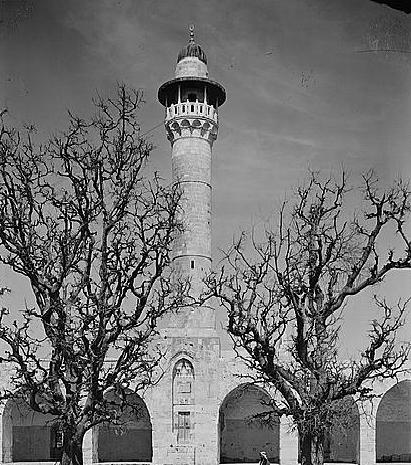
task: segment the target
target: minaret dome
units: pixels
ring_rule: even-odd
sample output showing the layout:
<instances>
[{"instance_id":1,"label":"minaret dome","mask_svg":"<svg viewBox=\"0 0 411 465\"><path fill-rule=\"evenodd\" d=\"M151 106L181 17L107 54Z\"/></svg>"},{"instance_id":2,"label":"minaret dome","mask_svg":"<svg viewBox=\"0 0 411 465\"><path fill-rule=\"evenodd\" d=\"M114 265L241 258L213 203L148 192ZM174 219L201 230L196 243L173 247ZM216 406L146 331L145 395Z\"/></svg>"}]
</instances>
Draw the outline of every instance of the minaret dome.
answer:
<instances>
[{"instance_id":1,"label":"minaret dome","mask_svg":"<svg viewBox=\"0 0 411 465\"><path fill-rule=\"evenodd\" d=\"M182 60L187 57L196 57L206 65L207 65L207 58L205 54L200 45L196 44L194 37L194 27L192 24L189 29L190 33L190 37L189 42L180 52L177 59L177 64Z\"/></svg>"},{"instance_id":2,"label":"minaret dome","mask_svg":"<svg viewBox=\"0 0 411 465\"><path fill-rule=\"evenodd\" d=\"M226 96L224 88L216 82L208 79L207 57L201 47L194 41L194 28L190 25L190 34L189 43L182 49L178 55L175 71L175 79L164 83L159 89L158 94L158 98L161 104L167 107L171 104L176 104L186 100L193 102L199 101L203 103L206 98L208 104L212 105L216 109L225 102Z\"/></svg>"}]
</instances>

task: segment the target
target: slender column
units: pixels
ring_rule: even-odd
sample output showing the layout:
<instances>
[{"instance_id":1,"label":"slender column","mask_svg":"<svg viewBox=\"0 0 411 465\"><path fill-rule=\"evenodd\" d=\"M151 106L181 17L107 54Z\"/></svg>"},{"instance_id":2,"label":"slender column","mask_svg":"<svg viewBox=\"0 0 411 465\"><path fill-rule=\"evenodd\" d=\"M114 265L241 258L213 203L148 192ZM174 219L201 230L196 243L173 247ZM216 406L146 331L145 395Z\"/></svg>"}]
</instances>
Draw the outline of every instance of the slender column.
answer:
<instances>
[{"instance_id":1,"label":"slender column","mask_svg":"<svg viewBox=\"0 0 411 465\"><path fill-rule=\"evenodd\" d=\"M280 420L280 442L279 446L280 452L280 465L296 465L298 462L298 434L295 429L291 430L292 422L291 418L286 417L282 416Z\"/></svg>"},{"instance_id":2,"label":"slender column","mask_svg":"<svg viewBox=\"0 0 411 465\"><path fill-rule=\"evenodd\" d=\"M280 420L280 465L296 465L298 462L298 434L295 429L291 430L292 422L291 418L286 417L282 416Z\"/></svg>"},{"instance_id":3,"label":"slender column","mask_svg":"<svg viewBox=\"0 0 411 465\"><path fill-rule=\"evenodd\" d=\"M89 465L98 460L93 460L93 429L89 429L85 434L83 440L83 464L85 465Z\"/></svg>"},{"instance_id":4,"label":"slender column","mask_svg":"<svg viewBox=\"0 0 411 465\"><path fill-rule=\"evenodd\" d=\"M12 424L11 409L7 405L7 401L3 401L0 408L1 412L0 430L1 434L0 435L1 457L1 461L3 464L12 462L12 442L13 444L12 431L13 427ZM8 401L9 402L13 401Z\"/></svg>"},{"instance_id":5,"label":"slender column","mask_svg":"<svg viewBox=\"0 0 411 465\"><path fill-rule=\"evenodd\" d=\"M172 370L168 370L164 375L159 385L150 388L145 397L146 405L149 411L152 429L152 465L174 464L173 454L175 456L175 440L172 429Z\"/></svg>"},{"instance_id":6,"label":"slender column","mask_svg":"<svg viewBox=\"0 0 411 465\"><path fill-rule=\"evenodd\" d=\"M362 465L371 465L376 463L376 417L377 405L375 401L372 405L372 402L363 405L360 414L360 434L359 455L357 462Z\"/></svg>"}]
</instances>

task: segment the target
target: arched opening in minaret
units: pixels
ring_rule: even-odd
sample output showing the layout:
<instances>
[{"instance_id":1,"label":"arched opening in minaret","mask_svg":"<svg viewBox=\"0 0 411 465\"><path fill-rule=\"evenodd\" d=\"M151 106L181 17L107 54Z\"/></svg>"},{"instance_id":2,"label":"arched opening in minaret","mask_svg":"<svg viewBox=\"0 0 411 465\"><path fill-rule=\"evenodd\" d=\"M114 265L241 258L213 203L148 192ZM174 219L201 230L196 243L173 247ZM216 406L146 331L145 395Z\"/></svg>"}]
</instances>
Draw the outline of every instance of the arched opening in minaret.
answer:
<instances>
[{"instance_id":1,"label":"arched opening in minaret","mask_svg":"<svg viewBox=\"0 0 411 465\"><path fill-rule=\"evenodd\" d=\"M265 451L271 463L279 463L279 440L280 436L279 425L279 418L275 415L269 419L257 416L270 410L270 402L271 398L265 390L254 385L244 384L231 391L225 398L220 408L219 417L220 463L255 463L259 461L259 451Z\"/></svg>"},{"instance_id":2,"label":"arched opening in minaret","mask_svg":"<svg viewBox=\"0 0 411 465\"><path fill-rule=\"evenodd\" d=\"M199 83L195 83L191 82L189 85L185 84L181 85L181 89L180 91L181 97L181 101L184 102L188 101L191 102L204 102L204 86Z\"/></svg>"},{"instance_id":3,"label":"arched opening in minaret","mask_svg":"<svg viewBox=\"0 0 411 465\"><path fill-rule=\"evenodd\" d=\"M194 77L189 79L169 81L159 88L159 100L163 105L168 106L172 104L183 103L188 101L193 102L206 103L216 108L224 103L226 98L224 89L218 84L207 79L197 78Z\"/></svg>"},{"instance_id":4,"label":"arched opening in minaret","mask_svg":"<svg viewBox=\"0 0 411 465\"><path fill-rule=\"evenodd\" d=\"M117 411L118 424L108 423L100 425L96 430L97 436L97 450L98 462L151 462L152 458L152 426L149 412L145 403L142 398L135 393L130 392L122 399L113 392L109 392L106 398L112 403L113 409Z\"/></svg>"},{"instance_id":5,"label":"arched opening in minaret","mask_svg":"<svg viewBox=\"0 0 411 465\"><path fill-rule=\"evenodd\" d=\"M360 420L358 407L351 396L343 400L338 410L341 412L341 417L337 416L332 427L326 434L324 444L324 463L359 463L360 429ZM299 463L301 463L301 449L299 443L299 452L298 450Z\"/></svg>"},{"instance_id":6,"label":"arched opening in minaret","mask_svg":"<svg viewBox=\"0 0 411 465\"><path fill-rule=\"evenodd\" d=\"M3 463L18 462L53 462L60 460L62 452L62 436L53 416L42 414L33 410L23 399L18 398L8 400L5 406L2 417L2 441Z\"/></svg>"},{"instance_id":7,"label":"arched opening in minaret","mask_svg":"<svg viewBox=\"0 0 411 465\"><path fill-rule=\"evenodd\" d=\"M378 407L376 418L376 461L380 463L390 463L394 462L401 463L411 463L411 380L405 380L398 383L385 393Z\"/></svg>"}]
</instances>

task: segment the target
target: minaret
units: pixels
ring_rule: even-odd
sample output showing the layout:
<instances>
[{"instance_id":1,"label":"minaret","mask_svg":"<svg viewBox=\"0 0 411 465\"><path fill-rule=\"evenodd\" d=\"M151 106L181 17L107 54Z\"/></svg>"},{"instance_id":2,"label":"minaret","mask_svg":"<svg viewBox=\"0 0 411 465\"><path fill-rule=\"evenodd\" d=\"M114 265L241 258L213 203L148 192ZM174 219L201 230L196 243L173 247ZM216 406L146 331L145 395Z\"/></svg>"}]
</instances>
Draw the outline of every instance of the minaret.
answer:
<instances>
[{"instance_id":1,"label":"minaret","mask_svg":"<svg viewBox=\"0 0 411 465\"><path fill-rule=\"evenodd\" d=\"M203 278L211 268L211 175L212 147L218 132L218 109L225 102L226 96L224 87L208 78L207 59L204 52L194 39L194 28L190 25L190 37L188 45L181 50L178 56L175 72L175 78L165 83L159 88L158 97L161 104L165 106L165 124L166 132L172 148L172 170L173 182L179 184L182 194L181 208L183 230L176 239L173 255L175 273L182 278L189 277L191 284L190 295L199 296L204 289ZM196 308L181 310L178 315L173 315L168 327L189 328L214 328L215 324L214 310L209 307Z\"/></svg>"}]
</instances>

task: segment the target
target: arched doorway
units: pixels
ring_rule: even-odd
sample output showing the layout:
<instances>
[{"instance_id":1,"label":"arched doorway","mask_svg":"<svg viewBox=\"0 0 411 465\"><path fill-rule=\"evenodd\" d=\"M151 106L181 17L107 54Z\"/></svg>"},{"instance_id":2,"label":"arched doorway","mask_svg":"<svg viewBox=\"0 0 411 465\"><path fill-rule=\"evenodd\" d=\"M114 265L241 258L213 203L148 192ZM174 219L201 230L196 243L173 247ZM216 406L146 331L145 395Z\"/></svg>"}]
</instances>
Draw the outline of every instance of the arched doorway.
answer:
<instances>
[{"instance_id":1,"label":"arched doorway","mask_svg":"<svg viewBox=\"0 0 411 465\"><path fill-rule=\"evenodd\" d=\"M360 420L358 408L352 397L346 397L341 403L338 409L343 414L335 419L333 427L326 433L324 444L324 463L359 463L360 431ZM299 443L299 462L301 462L300 445Z\"/></svg>"},{"instance_id":2,"label":"arched doorway","mask_svg":"<svg viewBox=\"0 0 411 465\"><path fill-rule=\"evenodd\" d=\"M220 463L250 463L259 461L259 451L265 451L271 463L279 463L279 417L272 418L269 423L260 420L254 416L270 410L269 403L272 398L262 389L253 385L242 385L230 392L224 400L220 408L219 417L220 451Z\"/></svg>"},{"instance_id":3,"label":"arched doorway","mask_svg":"<svg viewBox=\"0 0 411 465\"><path fill-rule=\"evenodd\" d=\"M378 407L376 418L376 462L390 462L411 463L411 380L405 380L398 383L385 393Z\"/></svg>"},{"instance_id":4,"label":"arched doorway","mask_svg":"<svg viewBox=\"0 0 411 465\"><path fill-rule=\"evenodd\" d=\"M8 400L4 410L2 419L3 425L3 436L2 440L3 458L3 462L45 462L49 461L53 462L61 458L62 444L60 439L61 437L53 416L39 413L35 411L22 399L17 398Z\"/></svg>"},{"instance_id":5,"label":"arched doorway","mask_svg":"<svg viewBox=\"0 0 411 465\"><path fill-rule=\"evenodd\" d=\"M100 425L98 429L97 449L99 462L151 462L152 458L152 427L149 413L145 403L137 394L133 393L127 394L124 401L120 401L114 393L109 393L108 398L113 402L113 408L117 409L119 420L119 425L109 424Z\"/></svg>"},{"instance_id":6,"label":"arched doorway","mask_svg":"<svg viewBox=\"0 0 411 465\"><path fill-rule=\"evenodd\" d=\"M343 419L337 418L333 426L326 436L326 441L324 451L324 456L325 462L332 463L359 463L360 420L358 406L351 397L347 397L342 403L341 410L343 413Z\"/></svg>"}]
</instances>

